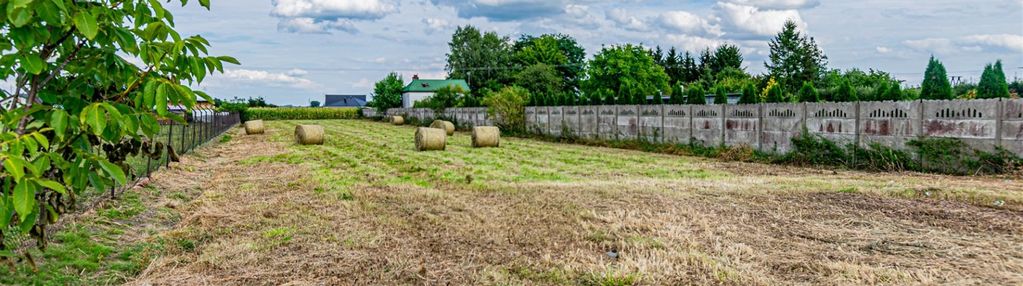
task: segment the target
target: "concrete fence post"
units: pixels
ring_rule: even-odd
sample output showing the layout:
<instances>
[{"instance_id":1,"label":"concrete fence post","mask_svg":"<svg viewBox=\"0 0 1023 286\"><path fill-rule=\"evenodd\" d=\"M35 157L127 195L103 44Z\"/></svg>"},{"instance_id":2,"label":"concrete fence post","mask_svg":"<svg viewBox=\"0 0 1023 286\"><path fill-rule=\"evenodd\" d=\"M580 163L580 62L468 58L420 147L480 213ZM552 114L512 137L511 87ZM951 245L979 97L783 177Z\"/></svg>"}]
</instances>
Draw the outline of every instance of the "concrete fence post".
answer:
<instances>
[{"instance_id":1,"label":"concrete fence post","mask_svg":"<svg viewBox=\"0 0 1023 286\"><path fill-rule=\"evenodd\" d=\"M658 141L662 143L666 142L666 139L664 134L665 132L665 106L666 105L662 104L658 107L660 107L660 111L659 116L660 114L659 128L656 130L660 130L658 136L659 136Z\"/></svg>"},{"instance_id":2,"label":"concrete fence post","mask_svg":"<svg viewBox=\"0 0 1023 286\"><path fill-rule=\"evenodd\" d=\"M758 123L757 138L756 136L757 143L756 147L758 151L759 150L763 151L764 125L765 127L764 120L764 104L757 104L758 108Z\"/></svg>"},{"instance_id":3,"label":"concrete fence post","mask_svg":"<svg viewBox=\"0 0 1023 286\"><path fill-rule=\"evenodd\" d=\"M727 125L726 124L727 119L726 110L726 105L721 103L720 108L720 112L721 118L720 123L721 135L720 133L721 141L720 139L721 145L727 145L726 142Z\"/></svg>"},{"instance_id":4,"label":"concrete fence post","mask_svg":"<svg viewBox=\"0 0 1023 286\"><path fill-rule=\"evenodd\" d=\"M995 128L995 146L998 147L1004 148L1003 143L1003 127L1003 123L1006 116L1005 111L1005 101L1001 98L999 98L996 104L997 104L996 108L997 112Z\"/></svg>"},{"instance_id":5,"label":"concrete fence post","mask_svg":"<svg viewBox=\"0 0 1023 286\"><path fill-rule=\"evenodd\" d=\"M689 137L688 142L693 145L694 136L694 132L693 127L694 129L693 116L694 118L693 110L693 106L691 105L687 105L688 109L688 114L689 114L688 118L689 124Z\"/></svg>"}]
</instances>

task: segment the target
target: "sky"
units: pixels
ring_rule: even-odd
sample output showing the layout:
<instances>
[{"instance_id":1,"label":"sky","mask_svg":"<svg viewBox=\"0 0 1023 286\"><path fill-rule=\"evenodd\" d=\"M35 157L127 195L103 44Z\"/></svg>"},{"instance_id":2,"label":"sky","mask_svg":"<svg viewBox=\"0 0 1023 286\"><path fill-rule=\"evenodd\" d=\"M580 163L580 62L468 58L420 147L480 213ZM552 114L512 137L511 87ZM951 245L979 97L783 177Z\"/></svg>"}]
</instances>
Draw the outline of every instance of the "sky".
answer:
<instances>
[{"instance_id":1,"label":"sky","mask_svg":"<svg viewBox=\"0 0 1023 286\"><path fill-rule=\"evenodd\" d=\"M725 44L739 45L744 54L746 71L760 74L769 51L767 43L789 18L797 22L801 31L813 37L828 56L829 68L877 69L889 72L910 86L920 84L930 54L944 62L950 76L961 76L966 81L977 81L985 64L1001 59L1008 78L1023 77L1023 0L923 1L887 0L698 0L694 1L586 0L213 0L210 12L196 5L174 8L176 27L183 35L200 34L212 43L211 54L234 56L243 63L208 79L197 87L218 98L261 97L278 105L308 105L311 100L323 101L323 94L372 94L373 83L393 71L402 74L407 83L415 74L423 78L445 78L445 59L451 35L457 26L471 25L515 39L524 34L562 33L575 37L591 56L606 45L630 43L648 46L674 47L695 52Z\"/></svg>"}]
</instances>

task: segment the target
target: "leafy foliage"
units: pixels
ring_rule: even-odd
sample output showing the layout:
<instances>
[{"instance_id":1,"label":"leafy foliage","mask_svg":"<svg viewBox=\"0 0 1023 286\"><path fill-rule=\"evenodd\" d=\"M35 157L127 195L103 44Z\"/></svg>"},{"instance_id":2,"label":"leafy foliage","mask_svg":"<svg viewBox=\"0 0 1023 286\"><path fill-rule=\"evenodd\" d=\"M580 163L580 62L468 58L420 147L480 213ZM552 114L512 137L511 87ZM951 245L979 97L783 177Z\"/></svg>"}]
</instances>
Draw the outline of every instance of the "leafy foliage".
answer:
<instances>
[{"instance_id":1,"label":"leafy foliage","mask_svg":"<svg viewBox=\"0 0 1023 286\"><path fill-rule=\"evenodd\" d=\"M689 104L701 105L706 104L706 98L704 90L698 85L693 85L687 89L687 99L686 103Z\"/></svg>"},{"instance_id":2,"label":"leafy foliage","mask_svg":"<svg viewBox=\"0 0 1023 286\"><path fill-rule=\"evenodd\" d=\"M820 100L819 94L813 84L809 82L804 82L803 86L799 91L799 102L819 102Z\"/></svg>"},{"instance_id":3,"label":"leafy foliage","mask_svg":"<svg viewBox=\"0 0 1023 286\"><path fill-rule=\"evenodd\" d=\"M247 118L251 120L307 120L330 119L353 119L358 117L358 108L327 108L299 107L297 108L251 108L246 111Z\"/></svg>"},{"instance_id":4,"label":"leafy foliage","mask_svg":"<svg viewBox=\"0 0 1023 286\"><path fill-rule=\"evenodd\" d=\"M547 64L540 63L528 67L516 75L516 84L524 88L534 95L541 95L550 97L563 94L563 79L558 73L556 69L552 66Z\"/></svg>"},{"instance_id":5,"label":"leafy foliage","mask_svg":"<svg viewBox=\"0 0 1023 286\"><path fill-rule=\"evenodd\" d=\"M924 79L921 86L920 98L923 99L942 100L953 99L954 97L950 83L947 74L946 70L943 64L932 56L929 61L927 68L924 75Z\"/></svg>"},{"instance_id":6,"label":"leafy foliage","mask_svg":"<svg viewBox=\"0 0 1023 286\"><path fill-rule=\"evenodd\" d=\"M447 108L454 107L461 107L467 92L459 86L452 85L438 89L435 94L423 100L416 102L414 108L429 108L434 110L440 112Z\"/></svg>"},{"instance_id":7,"label":"leafy foliage","mask_svg":"<svg viewBox=\"0 0 1023 286\"><path fill-rule=\"evenodd\" d=\"M650 54L641 47L628 44L627 45L606 47L591 60L587 72L588 78L583 87L584 91L591 93L603 90L608 90L619 93L618 102L633 103L638 96L658 95L665 94L670 95L671 91L664 68L656 64Z\"/></svg>"},{"instance_id":8,"label":"leafy foliage","mask_svg":"<svg viewBox=\"0 0 1023 286\"><path fill-rule=\"evenodd\" d=\"M719 86L714 89L715 93L715 98L714 103L717 104L728 104L728 96L726 92L724 87L720 86Z\"/></svg>"},{"instance_id":9,"label":"leafy foliage","mask_svg":"<svg viewBox=\"0 0 1023 286\"><path fill-rule=\"evenodd\" d=\"M500 36L495 32L488 32L484 33L472 26L457 27L449 43L450 51L447 55L447 63L446 67L449 79L466 79L470 86L470 90L477 91L483 91L485 87L494 90L510 83L514 75L508 68L514 60L509 38Z\"/></svg>"},{"instance_id":10,"label":"leafy foliage","mask_svg":"<svg viewBox=\"0 0 1023 286\"><path fill-rule=\"evenodd\" d=\"M826 69L827 59L823 52L817 45L814 39L801 34L797 29L796 23L791 20L787 20L781 32L769 43L771 49L768 61L764 63L772 77L776 78L785 89L792 90L797 90L804 81L817 82Z\"/></svg>"},{"instance_id":11,"label":"leafy foliage","mask_svg":"<svg viewBox=\"0 0 1023 286\"><path fill-rule=\"evenodd\" d=\"M320 107L321 105L322 104L318 101L311 101L310 103L310 107Z\"/></svg>"},{"instance_id":12,"label":"leafy foliage","mask_svg":"<svg viewBox=\"0 0 1023 286\"><path fill-rule=\"evenodd\" d=\"M743 87L742 91L742 95L739 101L739 104L755 104L760 102L759 97L757 94L756 87L753 83L749 83Z\"/></svg>"},{"instance_id":13,"label":"leafy foliage","mask_svg":"<svg viewBox=\"0 0 1023 286\"><path fill-rule=\"evenodd\" d=\"M520 87L506 87L501 90L490 94L484 99L484 103L489 107L487 111L492 118L496 118L495 122L502 130L512 132L520 132L525 130L525 119L524 108L530 97L528 90Z\"/></svg>"},{"instance_id":14,"label":"leafy foliage","mask_svg":"<svg viewBox=\"0 0 1023 286\"><path fill-rule=\"evenodd\" d=\"M209 73L222 72L224 63L239 64L233 57L206 56L210 42L199 36L183 37L174 30L173 17L159 1L133 2L51 1L23 1L0 1L0 11L7 11L0 19L0 78L14 82L16 88L1 101L5 106L0 116L2 144L0 158L4 167L0 195L0 256L9 257L15 245L3 245L4 237L28 233L35 237L38 247L46 246L46 227L75 204L76 198L88 188L105 190L115 185L125 185L132 174L126 172L126 157L138 155L154 156L167 147L152 140L159 130L158 120L184 121L183 116L171 112L168 107L175 104L191 109L200 97L212 102L208 95L191 89L188 85L202 82ZM199 1L202 6L209 8L209 1Z\"/></svg>"},{"instance_id":15,"label":"leafy foliage","mask_svg":"<svg viewBox=\"0 0 1023 286\"><path fill-rule=\"evenodd\" d=\"M993 64L989 64L985 66L983 73L977 87L977 98L1006 98L1010 96L1008 84L1006 81L1004 72L1000 60Z\"/></svg>"},{"instance_id":16,"label":"leafy foliage","mask_svg":"<svg viewBox=\"0 0 1023 286\"><path fill-rule=\"evenodd\" d=\"M371 101L367 103L367 106L376 108L379 111L383 112L390 108L398 108L402 107L402 93L404 86L404 82L402 77L393 71L379 81L375 83L373 95Z\"/></svg>"},{"instance_id":17,"label":"leafy foliage","mask_svg":"<svg viewBox=\"0 0 1023 286\"><path fill-rule=\"evenodd\" d=\"M579 90L582 78L585 71L585 59L586 55L585 50L575 39L570 36L561 34L546 34L538 37L527 35L523 35L513 46L518 64L527 67L540 63L551 65L558 71L562 78L563 87L562 92L569 93L574 93ZM533 51L549 50L557 49L559 55L553 55L546 57L551 60L543 60L533 55Z\"/></svg>"}]
</instances>

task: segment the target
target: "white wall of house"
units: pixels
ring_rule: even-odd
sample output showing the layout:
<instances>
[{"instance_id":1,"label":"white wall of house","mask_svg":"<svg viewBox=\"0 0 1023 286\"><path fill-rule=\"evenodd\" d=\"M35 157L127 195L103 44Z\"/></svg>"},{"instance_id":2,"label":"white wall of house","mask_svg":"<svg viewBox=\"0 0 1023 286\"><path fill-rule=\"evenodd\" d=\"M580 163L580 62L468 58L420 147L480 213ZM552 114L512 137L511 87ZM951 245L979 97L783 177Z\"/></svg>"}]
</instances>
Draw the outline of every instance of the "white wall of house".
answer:
<instances>
[{"instance_id":1,"label":"white wall of house","mask_svg":"<svg viewBox=\"0 0 1023 286\"><path fill-rule=\"evenodd\" d=\"M408 92L403 94L402 99L402 104L403 108L412 108L416 102L421 101L435 94L432 92Z\"/></svg>"}]
</instances>

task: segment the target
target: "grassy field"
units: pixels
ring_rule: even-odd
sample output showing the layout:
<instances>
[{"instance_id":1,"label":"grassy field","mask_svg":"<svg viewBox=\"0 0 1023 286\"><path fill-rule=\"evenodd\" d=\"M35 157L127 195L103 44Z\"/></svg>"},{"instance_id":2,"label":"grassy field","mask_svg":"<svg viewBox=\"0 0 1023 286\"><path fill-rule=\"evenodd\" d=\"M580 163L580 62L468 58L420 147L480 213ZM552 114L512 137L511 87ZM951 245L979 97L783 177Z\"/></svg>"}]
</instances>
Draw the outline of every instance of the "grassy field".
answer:
<instances>
[{"instance_id":1,"label":"grassy field","mask_svg":"<svg viewBox=\"0 0 1023 286\"><path fill-rule=\"evenodd\" d=\"M82 271L87 278L123 275L130 285L224 284L235 285L270 284L383 284L612 285L717 284L752 285L801 284L1023 284L1023 181L1018 178L957 177L917 174L885 174L772 166L504 138L500 149L471 149L467 133L456 133L445 152L414 152L412 138L415 129L366 121L268 121L268 135L246 136L232 130L232 139L201 150L160 173L144 194L180 194L184 204L170 199L142 200L144 207L172 213L155 217L173 217L174 227L149 227L150 234L130 235L132 244L144 248L126 271L114 271L101 259L97 268ZM329 138L325 146L295 146L291 130L299 124L324 124Z\"/></svg>"}]
</instances>

